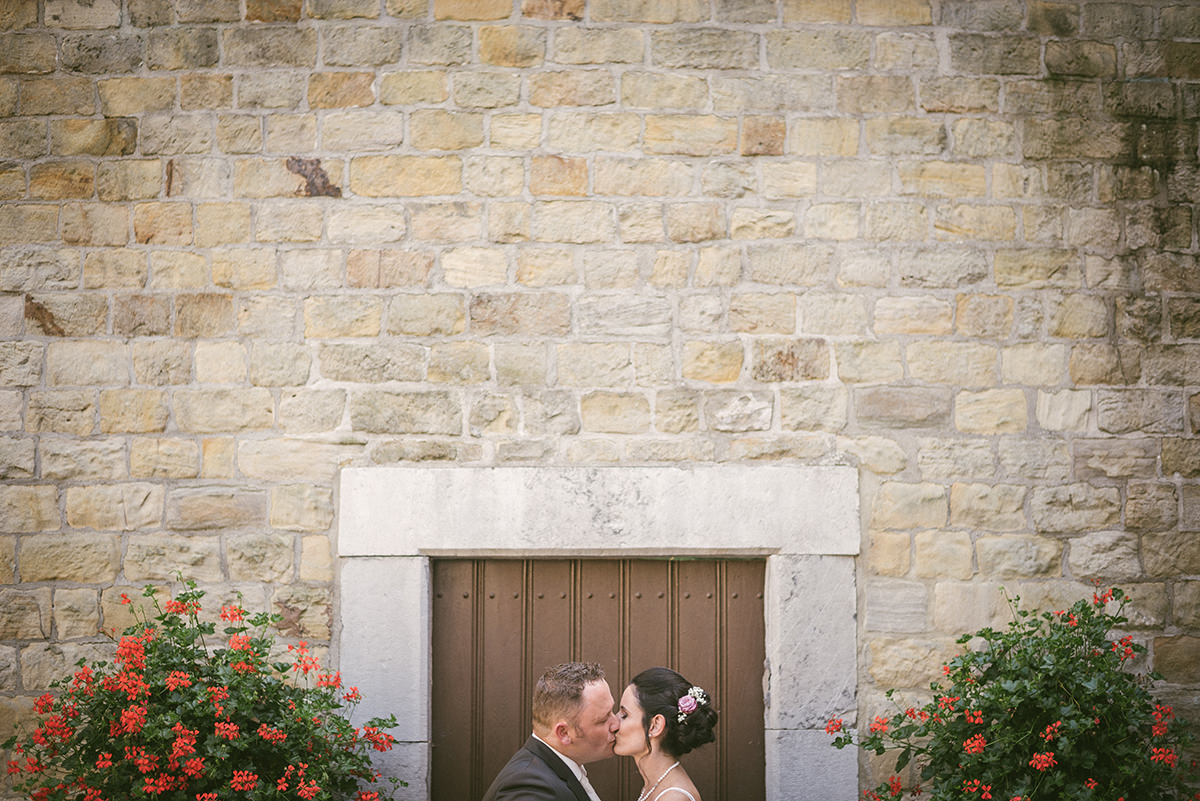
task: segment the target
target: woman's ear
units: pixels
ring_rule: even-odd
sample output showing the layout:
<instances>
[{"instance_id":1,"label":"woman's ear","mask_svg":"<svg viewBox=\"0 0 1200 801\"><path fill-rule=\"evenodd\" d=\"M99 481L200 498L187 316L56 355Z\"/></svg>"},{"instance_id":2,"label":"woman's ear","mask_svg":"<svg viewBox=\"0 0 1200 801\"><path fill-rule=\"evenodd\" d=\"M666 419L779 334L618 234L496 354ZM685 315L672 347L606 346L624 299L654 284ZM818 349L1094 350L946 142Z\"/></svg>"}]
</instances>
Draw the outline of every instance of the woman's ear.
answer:
<instances>
[{"instance_id":1,"label":"woman's ear","mask_svg":"<svg viewBox=\"0 0 1200 801\"><path fill-rule=\"evenodd\" d=\"M656 714L650 722L648 735L654 737L662 735L665 731L666 724L664 715L660 714Z\"/></svg>"}]
</instances>

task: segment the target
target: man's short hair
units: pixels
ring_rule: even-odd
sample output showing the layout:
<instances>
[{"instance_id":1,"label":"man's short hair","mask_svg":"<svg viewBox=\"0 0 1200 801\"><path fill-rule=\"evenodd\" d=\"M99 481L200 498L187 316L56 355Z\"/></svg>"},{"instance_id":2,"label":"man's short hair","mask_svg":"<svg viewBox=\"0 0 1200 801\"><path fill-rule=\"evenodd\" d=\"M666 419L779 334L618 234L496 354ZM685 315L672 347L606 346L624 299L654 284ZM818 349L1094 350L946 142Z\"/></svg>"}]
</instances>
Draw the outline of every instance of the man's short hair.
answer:
<instances>
[{"instance_id":1,"label":"man's short hair","mask_svg":"<svg viewBox=\"0 0 1200 801\"><path fill-rule=\"evenodd\" d=\"M550 729L560 720L567 720L574 725L580 712L582 694L585 686L591 683L604 680L605 674L600 665L596 663L567 662L547 669L537 681L533 694L532 715L534 723L542 729Z\"/></svg>"}]
</instances>

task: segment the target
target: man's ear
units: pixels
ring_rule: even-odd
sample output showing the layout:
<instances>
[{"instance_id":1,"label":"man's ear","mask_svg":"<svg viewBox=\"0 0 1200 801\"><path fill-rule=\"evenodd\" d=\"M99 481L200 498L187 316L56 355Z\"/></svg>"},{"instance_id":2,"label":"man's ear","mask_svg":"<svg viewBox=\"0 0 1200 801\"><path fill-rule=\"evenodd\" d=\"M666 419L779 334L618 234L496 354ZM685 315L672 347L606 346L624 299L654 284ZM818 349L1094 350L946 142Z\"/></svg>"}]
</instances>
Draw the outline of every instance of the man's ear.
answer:
<instances>
[{"instance_id":1,"label":"man's ear","mask_svg":"<svg viewBox=\"0 0 1200 801\"><path fill-rule=\"evenodd\" d=\"M661 714L656 714L650 722L648 734L652 737L659 736L665 732L665 717Z\"/></svg>"},{"instance_id":2,"label":"man's ear","mask_svg":"<svg viewBox=\"0 0 1200 801\"><path fill-rule=\"evenodd\" d=\"M553 736L561 745L568 746L572 743L571 732L571 728L566 721L559 720L555 725L552 731Z\"/></svg>"}]
</instances>

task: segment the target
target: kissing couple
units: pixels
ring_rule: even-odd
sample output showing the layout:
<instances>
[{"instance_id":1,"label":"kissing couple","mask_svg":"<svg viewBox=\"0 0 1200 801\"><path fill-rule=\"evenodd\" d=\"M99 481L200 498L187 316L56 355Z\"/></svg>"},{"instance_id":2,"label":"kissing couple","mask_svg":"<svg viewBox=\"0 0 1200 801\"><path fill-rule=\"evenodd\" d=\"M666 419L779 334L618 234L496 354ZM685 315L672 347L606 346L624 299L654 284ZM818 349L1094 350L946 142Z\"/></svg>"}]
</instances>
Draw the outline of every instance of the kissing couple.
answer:
<instances>
[{"instance_id":1,"label":"kissing couple","mask_svg":"<svg viewBox=\"0 0 1200 801\"><path fill-rule=\"evenodd\" d=\"M718 716L707 693L666 667L652 667L637 674L623 692L618 710L614 712L613 695L600 665L592 663L567 662L548 669L537 681L532 702L533 734L501 770L485 794L482 801L602 801L588 780L584 765L615 755L633 757L644 784L637 801L701 801L698 791L678 758L715 738L713 731Z\"/></svg>"}]
</instances>

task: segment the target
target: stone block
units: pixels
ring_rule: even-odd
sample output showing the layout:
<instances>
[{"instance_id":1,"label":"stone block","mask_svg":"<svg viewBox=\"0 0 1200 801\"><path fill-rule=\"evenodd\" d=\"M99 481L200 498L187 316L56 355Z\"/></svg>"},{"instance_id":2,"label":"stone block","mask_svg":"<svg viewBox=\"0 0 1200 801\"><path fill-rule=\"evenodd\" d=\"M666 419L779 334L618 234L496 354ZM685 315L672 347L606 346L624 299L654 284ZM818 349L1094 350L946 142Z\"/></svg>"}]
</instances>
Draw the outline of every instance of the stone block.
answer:
<instances>
[{"instance_id":1,"label":"stone block","mask_svg":"<svg viewBox=\"0 0 1200 801\"><path fill-rule=\"evenodd\" d=\"M112 249L110 250L96 250L88 253L85 257L83 265L83 284L86 289L141 288L147 284L147 268L145 254L131 249Z\"/></svg>"},{"instance_id":2,"label":"stone block","mask_svg":"<svg viewBox=\"0 0 1200 801\"><path fill-rule=\"evenodd\" d=\"M181 78L180 91L180 105L184 111L200 110L227 109L233 106L233 77L229 75L186 75Z\"/></svg>"},{"instance_id":3,"label":"stone block","mask_svg":"<svg viewBox=\"0 0 1200 801\"><path fill-rule=\"evenodd\" d=\"M95 422L95 393L90 390L51 390L30 392L26 417L26 430L37 432L49 431L83 436L93 433Z\"/></svg>"},{"instance_id":4,"label":"stone block","mask_svg":"<svg viewBox=\"0 0 1200 801\"><path fill-rule=\"evenodd\" d=\"M743 343L739 340L731 341L689 341L684 343L681 362L682 375L684 379L716 383L725 383L736 381L740 376L745 356Z\"/></svg>"},{"instance_id":5,"label":"stone block","mask_svg":"<svg viewBox=\"0 0 1200 801\"><path fill-rule=\"evenodd\" d=\"M225 64L231 67L251 68L272 67L312 67L316 64L317 32L315 28L303 28L288 26L274 27L246 26L229 28L222 31L222 51Z\"/></svg>"},{"instance_id":6,"label":"stone block","mask_svg":"<svg viewBox=\"0 0 1200 801\"><path fill-rule=\"evenodd\" d=\"M59 218L57 206L40 205L0 206L0 247L4 245L54 241Z\"/></svg>"},{"instance_id":7,"label":"stone block","mask_svg":"<svg viewBox=\"0 0 1200 801\"><path fill-rule=\"evenodd\" d=\"M262 492L230 487L208 487L197 489L171 490L166 499L166 523L173 530L224 530L232 528L246 528L264 524L267 517L267 496Z\"/></svg>"},{"instance_id":8,"label":"stone block","mask_svg":"<svg viewBox=\"0 0 1200 801\"><path fill-rule=\"evenodd\" d=\"M412 223L412 238L420 240L449 242L480 239L483 231L483 206L478 203L443 203L414 204L409 207ZM400 218L400 233L403 233L403 218ZM349 232L348 240L354 238L354 232ZM361 233L356 238L367 239Z\"/></svg>"},{"instance_id":9,"label":"stone block","mask_svg":"<svg viewBox=\"0 0 1200 801\"><path fill-rule=\"evenodd\" d=\"M650 404L646 396L641 394L606 391L595 391L583 395L580 399L580 411L583 431L602 433L629 434L645 433L649 431L651 421Z\"/></svg>"},{"instance_id":10,"label":"stone block","mask_svg":"<svg viewBox=\"0 0 1200 801\"><path fill-rule=\"evenodd\" d=\"M918 532L913 539L913 545L916 575L922 578L951 579L966 580L971 578L974 572L973 561L974 551L970 535L966 532L933 530ZM937 626L937 593L941 586L940 582L935 588L934 616Z\"/></svg>"},{"instance_id":11,"label":"stone block","mask_svg":"<svg viewBox=\"0 0 1200 801\"><path fill-rule=\"evenodd\" d=\"M549 119L547 145L557 151L568 153L585 153L598 150L605 151L626 151L636 148L640 140L641 120L637 115L621 113L599 113L587 111L564 111L553 114Z\"/></svg>"},{"instance_id":12,"label":"stone block","mask_svg":"<svg viewBox=\"0 0 1200 801\"><path fill-rule=\"evenodd\" d=\"M406 231L406 221L402 210L386 205L339 207L330 212L328 224L328 236L331 242L342 244L363 244L370 245L395 243L404 238Z\"/></svg>"},{"instance_id":13,"label":"stone block","mask_svg":"<svg viewBox=\"0 0 1200 801\"><path fill-rule=\"evenodd\" d=\"M24 532L45 531L59 528L61 522L58 509L58 494L55 486L45 485L9 485L0 487L0 515L6 532Z\"/></svg>"},{"instance_id":14,"label":"stone block","mask_svg":"<svg viewBox=\"0 0 1200 801\"><path fill-rule=\"evenodd\" d=\"M865 590L865 630L893 633L925 631L927 627L928 595L926 587L918 582L876 579L867 583Z\"/></svg>"},{"instance_id":15,"label":"stone block","mask_svg":"<svg viewBox=\"0 0 1200 801\"><path fill-rule=\"evenodd\" d=\"M598 70L547 71L533 75L529 80L529 99L532 106L539 107L580 106L603 106L616 103L616 82L610 72Z\"/></svg>"},{"instance_id":16,"label":"stone block","mask_svg":"<svg viewBox=\"0 0 1200 801\"><path fill-rule=\"evenodd\" d=\"M100 611L97 590L82 588L75 589L59 588L54 590L52 611L55 629L59 639L65 639L96 636L100 627Z\"/></svg>"},{"instance_id":17,"label":"stone block","mask_svg":"<svg viewBox=\"0 0 1200 801\"><path fill-rule=\"evenodd\" d=\"M367 433L410 434L460 434L462 430L462 411L461 404L456 395L445 391L423 392L395 392L371 390L353 395L350 400L350 418L353 429Z\"/></svg>"},{"instance_id":18,"label":"stone block","mask_svg":"<svg viewBox=\"0 0 1200 801\"><path fill-rule=\"evenodd\" d=\"M1028 489L1019 485L955 483L951 486L950 499L950 521L952 525L977 530L1004 531L1016 531L1026 529L1024 506Z\"/></svg>"},{"instance_id":19,"label":"stone block","mask_svg":"<svg viewBox=\"0 0 1200 801\"><path fill-rule=\"evenodd\" d=\"M301 484L295 484L272 488L270 498L270 524L275 528L294 531L327 531L334 517L333 495L331 488Z\"/></svg>"},{"instance_id":20,"label":"stone block","mask_svg":"<svg viewBox=\"0 0 1200 801\"><path fill-rule=\"evenodd\" d=\"M372 197L399 197L456 194L462 190L462 162L458 156L360 156L350 160L350 188L356 194Z\"/></svg>"},{"instance_id":21,"label":"stone block","mask_svg":"<svg viewBox=\"0 0 1200 801\"><path fill-rule=\"evenodd\" d=\"M885 482L880 487L873 502L871 525L873 529L881 530L940 527L945 525L949 508L945 489L935 484L912 484L897 482Z\"/></svg>"},{"instance_id":22,"label":"stone block","mask_svg":"<svg viewBox=\"0 0 1200 801\"><path fill-rule=\"evenodd\" d=\"M694 69L699 70L752 69L759 66L759 37L753 32L718 28L694 28L674 30L669 29L656 31L651 34L651 61L657 66L672 70Z\"/></svg>"},{"instance_id":23,"label":"stone block","mask_svg":"<svg viewBox=\"0 0 1200 801\"><path fill-rule=\"evenodd\" d=\"M986 196L986 169L980 165L958 162L936 161L911 161L899 163L898 173L903 193L927 197L968 198L980 198Z\"/></svg>"},{"instance_id":24,"label":"stone block","mask_svg":"<svg viewBox=\"0 0 1200 801\"><path fill-rule=\"evenodd\" d=\"M535 293L485 294L475 296L470 303L469 312L472 331L481 336L518 334L528 336L563 336L569 331L571 318L570 299L561 293Z\"/></svg>"},{"instance_id":25,"label":"stone block","mask_svg":"<svg viewBox=\"0 0 1200 801\"><path fill-rule=\"evenodd\" d=\"M34 477L36 452L35 441L31 439L7 439L0 441L0 479L27 479Z\"/></svg>"},{"instance_id":26,"label":"stone block","mask_svg":"<svg viewBox=\"0 0 1200 801\"><path fill-rule=\"evenodd\" d=\"M898 343L894 342L837 342L835 353L837 375L840 380L847 383L897 383L903 376L903 364Z\"/></svg>"},{"instance_id":27,"label":"stone block","mask_svg":"<svg viewBox=\"0 0 1200 801\"><path fill-rule=\"evenodd\" d=\"M774 31L766 35L766 56L768 67L777 70L816 70L825 71L866 69L869 65L872 36L865 30L817 29Z\"/></svg>"},{"instance_id":28,"label":"stone block","mask_svg":"<svg viewBox=\"0 0 1200 801\"><path fill-rule=\"evenodd\" d=\"M305 336L311 338L346 337L368 337L377 336L381 328L382 308L382 299L350 295L346 296L319 296L305 298L304 305Z\"/></svg>"},{"instance_id":29,"label":"stone block","mask_svg":"<svg viewBox=\"0 0 1200 801\"><path fill-rule=\"evenodd\" d=\"M967 240L1008 241L1014 238L1016 230L1016 218L1012 208L961 204L954 206L944 206L938 207L934 221L934 231L937 238L949 241Z\"/></svg>"},{"instance_id":30,"label":"stone block","mask_svg":"<svg viewBox=\"0 0 1200 801\"><path fill-rule=\"evenodd\" d=\"M721 117L701 115L647 115L645 123L644 146L647 153L699 156L713 156L737 152L737 120Z\"/></svg>"},{"instance_id":31,"label":"stone block","mask_svg":"<svg viewBox=\"0 0 1200 801\"><path fill-rule=\"evenodd\" d=\"M768 392L753 393L737 391L706 392L703 405L707 427L716 431L740 433L744 432L768 430L772 425L774 409L773 395Z\"/></svg>"},{"instance_id":32,"label":"stone block","mask_svg":"<svg viewBox=\"0 0 1200 801\"><path fill-rule=\"evenodd\" d=\"M819 431L835 432L844 429L847 424L849 397L845 389L820 385L808 387L780 390L780 426L786 430Z\"/></svg>"},{"instance_id":33,"label":"stone block","mask_svg":"<svg viewBox=\"0 0 1200 801\"><path fill-rule=\"evenodd\" d=\"M912 377L923 383L979 387L996 385L996 367L998 354L996 348L987 345L965 342L929 340L910 344L906 350L906 360Z\"/></svg>"},{"instance_id":34,"label":"stone block","mask_svg":"<svg viewBox=\"0 0 1200 801\"><path fill-rule=\"evenodd\" d=\"M988 276L987 260L984 253L973 248L962 248L946 247L935 250L927 249L901 251L897 260L896 273L902 287L927 289L942 288L960 288L983 282Z\"/></svg>"},{"instance_id":35,"label":"stone block","mask_svg":"<svg viewBox=\"0 0 1200 801\"><path fill-rule=\"evenodd\" d=\"M542 386L547 383L546 379L548 366L547 347L540 344L506 343L496 343L493 347L493 361L497 383L504 385Z\"/></svg>"},{"instance_id":36,"label":"stone block","mask_svg":"<svg viewBox=\"0 0 1200 801\"><path fill-rule=\"evenodd\" d=\"M41 200L61 200L71 198L89 198L94 192L94 168L91 163L79 161L57 161L37 163L29 169L29 198ZM98 242L95 244L114 244L111 242ZM124 231L120 241L125 242Z\"/></svg>"},{"instance_id":37,"label":"stone block","mask_svg":"<svg viewBox=\"0 0 1200 801\"><path fill-rule=\"evenodd\" d=\"M347 286L366 288L416 287L427 285L434 265L433 254L423 252L402 250L351 250L346 257Z\"/></svg>"},{"instance_id":38,"label":"stone block","mask_svg":"<svg viewBox=\"0 0 1200 801\"><path fill-rule=\"evenodd\" d=\"M593 201L555 200L536 203L533 209L532 234L537 241L588 244L611 242L617 232L612 208L609 204Z\"/></svg>"},{"instance_id":39,"label":"stone block","mask_svg":"<svg viewBox=\"0 0 1200 801\"><path fill-rule=\"evenodd\" d=\"M119 536L93 533L83 534L54 533L31 536L22 539L20 566L20 577L23 582L51 581L91 583L114 581L121 567Z\"/></svg>"},{"instance_id":40,"label":"stone block","mask_svg":"<svg viewBox=\"0 0 1200 801\"><path fill-rule=\"evenodd\" d=\"M161 486L144 483L126 483L120 484L67 487L65 493L66 522L71 527L113 531L130 531L162 525L164 492Z\"/></svg>"},{"instance_id":41,"label":"stone block","mask_svg":"<svg viewBox=\"0 0 1200 801\"><path fill-rule=\"evenodd\" d=\"M224 578L221 565L220 542L216 537L204 536L187 536L176 534L152 534L148 535L132 535L129 539L124 574L129 581L173 581L178 571L183 571L185 576L198 581L218 582Z\"/></svg>"},{"instance_id":42,"label":"stone block","mask_svg":"<svg viewBox=\"0 0 1200 801\"><path fill-rule=\"evenodd\" d=\"M634 373L629 343L600 342L590 343L562 343L555 346L555 359L557 367L557 384L561 386L588 387L609 387L626 386L632 381Z\"/></svg>"},{"instance_id":43,"label":"stone block","mask_svg":"<svg viewBox=\"0 0 1200 801\"><path fill-rule=\"evenodd\" d=\"M1001 368L1002 380L1007 383L1053 386L1061 385L1066 377L1066 370L1068 351L1065 345L1033 343L1016 345L1004 348L1001 354L1002 361Z\"/></svg>"},{"instance_id":44,"label":"stone block","mask_svg":"<svg viewBox=\"0 0 1200 801\"><path fill-rule=\"evenodd\" d=\"M100 422L100 431L107 433L149 433L165 431L169 411L165 392L152 389L125 389L123 390L101 390L99 398Z\"/></svg>"},{"instance_id":45,"label":"stone block","mask_svg":"<svg viewBox=\"0 0 1200 801\"><path fill-rule=\"evenodd\" d=\"M191 377L191 354L187 342L175 340L149 340L147 341L135 341L131 346L134 374L137 383L157 385L182 384L187 383Z\"/></svg>"},{"instance_id":46,"label":"stone block","mask_svg":"<svg viewBox=\"0 0 1200 801\"><path fill-rule=\"evenodd\" d=\"M1072 576L1078 580L1094 580L1102 582L1124 582L1141 578L1141 569L1138 556L1138 539L1136 535L1118 531L1088 532L1082 536L1069 540L1068 565Z\"/></svg>"},{"instance_id":47,"label":"stone block","mask_svg":"<svg viewBox=\"0 0 1200 801\"><path fill-rule=\"evenodd\" d=\"M1039 392L1036 400L1035 415L1040 428L1051 431L1083 431L1087 429L1089 416L1092 405L1091 392L1075 390L1062 390L1058 392Z\"/></svg>"},{"instance_id":48,"label":"stone block","mask_svg":"<svg viewBox=\"0 0 1200 801\"><path fill-rule=\"evenodd\" d=\"M766 383L822 380L829 377L830 348L828 342L821 339L805 338L801 339L755 339L752 360L751 376L757 381Z\"/></svg>"},{"instance_id":49,"label":"stone block","mask_svg":"<svg viewBox=\"0 0 1200 801\"><path fill-rule=\"evenodd\" d=\"M64 206L61 211L60 220L63 242L67 244L98 246L109 245L122 246L128 242L128 214L125 208L106 204L88 203L72 203Z\"/></svg>"},{"instance_id":50,"label":"stone block","mask_svg":"<svg viewBox=\"0 0 1200 801\"><path fill-rule=\"evenodd\" d=\"M508 26L484 26L479 29L479 58L482 63L503 67L529 68L539 66L543 63L546 50L546 30L529 26Z\"/></svg>"},{"instance_id":51,"label":"stone block","mask_svg":"<svg viewBox=\"0 0 1200 801\"><path fill-rule=\"evenodd\" d=\"M854 391L857 422L865 426L876 427L920 428L941 427L951 422L951 396L948 390L920 387L885 386L881 387L865 387Z\"/></svg>"},{"instance_id":52,"label":"stone block","mask_svg":"<svg viewBox=\"0 0 1200 801\"><path fill-rule=\"evenodd\" d=\"M1020 433L1026 430L1028 423L1027 399L1023 390L994 389L977 392L960 391L955 398L955 427L961 432L979 434Z\"/></svg>"},{"instance_id":53,"label":"stone block","mask_svg":"<svg viewBox=\"0 0 1200 801\"><path fill-rule=\"evenodd\" d=\"M556 30L552 46L553 62L568 64L581 64L642 63L645 50L645 33L637 28L596 28L567 26Z\"/></svg>"},{"instance_id":54,"label":"stone block","mask_svg":"<svg viewBox=\"0 0 1200 801\"><path fill-rule=\"evenodd\" d=\"M1182 635L1173 637L1156 637L1153 642L1154 663L1156 671L1160 673L1167 682L1186 685L1194 685L1200 682L1200 637Z\"/></svg>"},{"instance_id":55,"label":"stone block","mask_svg":"<svg viewBox=\"0 0 1200 801\"><path fill-rule=\"evenodd\" d=\"M81 440L53 437L42 437L38 443L42 478L48 481L116 481L126 477L125 448L121 439L115 438Z\"/></svg>"},{"instance_id":56,"label":"stone block","mask_svg":"<svg viewBox=\"0 0 1200 801\"><path fill-rule=\"evenodd\" d=\"M108 306L106 298L98 293L76 294L50 293L41 293L34 295L26 294L23 304L21 296L7 296L8 306L5 316L10 320L8 335L20 336L23 327L27 333L34 335L64 337L91 337L105 335L107 326Z\"/></svg>"},{"instance_id":57,"label":"stone block","mask_svg":"<svg viewBox=\"0 0 1200 801\"><path fill-rule=\"evenodd\" d=\"M1097 394L1098 427L1102 431L1115 434L1125 434L1137 432L1156 434L1174 434L1182 431L1184 424L1183 398L1179 393L1154 390L1100 390Z\"/></svg>"},{"instance_id":58,"label":"stone block","mask_svg":"<svg viewBox=\"0 0 1200 801\"><path fill-rule=\"evenodd\" d=\"M31 592L12 589L0 590L0 636L7 640L33 640L48 639L51 632L50 592L48 588Z\"/></svg>"},{"instance_id":59,"label":"stone block","mask_svg":"<svg viewBox=\"0 0 1200 801\"><path fill-rule=\"evenodd\" d=\"M225 294L203 293L175 295L175 335L184 338L215 337L227 335L233 331L234 319L232 296Z\"/></svg>"},{"instance_id":60,"label":"stone block","mask_svg":"<svg viewBox=\"0 0 1200 801\"><path fill-rule=\"evenodd\" d=\"M262 388L240 388L236 389L197 389L181 390L175 393L173 403L176 423L180 430L195 433L212 433L259 430L268 428L272 425L274 414L274 400L269 390Z\"/></svg>"},{"instance_id":61,"label":"stone block","mask_svg":"<svg viewBox=\"0 0 1200 801\"><path fill-rule=\"evenodd\" d=\"M97 165L96 174L96 185L97 197L102 201L114 201L141 200L157 196L162 186L161 176L162 166L159 159L124 159L116 161L104 161Z\"/></svg>"},{"instance_id":62,"label":"stone block","mask_svg":"<svg viewBox=\"0 0 1200 801\"><path fill-rule=\"evenodd\" d=\"M825 119L797 119L792 123L788 139L787 154L799 156L852 156L858 153L859 141L858 125L852 120L844 118Z\"/></svg>"},{"instance_id":63,"label":"stone block","mask_svg":"<svg viewBox=\"0 0 1200 801\"><path fill-rule=\"evenodd\" d=\"M466 316L463 297L457 294L439 293L418 295L397 295L390 300L387 311L387 330L389 334L417 336L431 336L459 334L465 330Z\"/></svg>"},{"instance_id":64,"label":"stone block","mask_svg":"<svg viewBox=\"0 0 1200 801\"><path fill-rule=\"evenodd\" d=\"M264 440L243 440L238 443L236 459L238 469L244 474L252 478L281 482L331 482L339 470L349 464L361 451L361 445L293 439L268 439Z\"/></svg>"},{"instance_id":65,"label":"stone block","mask_svg":"<svg viewBox=\"0 0 1200 801\"><path fill-rule=\"evenodd\" d=\"M247 358L246 347L239 342L219 341L221 342L197 342L195 351L194 366L196 382L204 384L212 383L219 384L241 384L246 380Z\"/></svg>"},{"instance_id":66,"label":"stone block","mask_svg":"<svg viewBox=\"0 0 1200 801\"><path fill-rule=\"evenodd\" d=\"M1101 384L1133 384L1139 380L1141 373L1141 349L1097 343L1089 343L1072 346L1070 354L1068 368L1072 381L1081 386Z\"/></svg>"},{"instance_id":67,"label":"stone block","mask_svg":"<svg viewBox=\"0 0 1200 801\"><path fill-rule=\"evenodd\" d=\"M283 583L290 577L294 569L293 564L294 537L290 535L247 532L226 537L226 551L231 579L237 581L253 581Z\"/></svg>"},{"instance_id":68,"label":"stone block","mask_svg":"<svg viewBox=\"0 0 1200 801\"><path fill-rule=\"evenodd\" d=\"M80 386L88 385L113 386L127 385L129 381L130 355L127 347L118 343L81 340L50 342L46 349L46 379L48 385L57 386L71 385Z\"/></svg>"},{"instance_id":69,"label":"stone block","mask_svg":"<svg viewBox=\"0 0 1200 801\"><path fill-rule=\"evenodd\" d=\"M277 418L281 427L289 434L314 433L331 431L341 426L347 393L343 390L295 390L281 393Z\"/></svg>"},{"instance_id":70,"label":"stone block","mask_svg":"<svg viewBox=\"0 0 1200 801\"><path fill-rule=\"evenodd\" d=\"M388 381L419 381L423 379L425 370L425 349L417 345L398 343L364 345L340 344L321 344L318 355L320 373L323 378L338 381L377 383ZM301 385L305 381L288 382Z\"/></svg>"},{"instance_id":71,"label":"stone block","mask_svg":"<svg viewBox=\"0 0 1200 801\"><path fill-rule=\"evenodd\" d=\"M980 537L975 543L980 573L985 576L994 578L1059 576L1061 571L1062 546L1059 541L1041 537L1008 535Z\"/></svg>"},{"instance_id":72,"label":"stone block","mask_svg":"<svg viewBox=\"0 0 1200 801\"><path fill-rule=\"evenodd\" d=\"M1018 139L1014 124L1006 122L972 119L956 120L951 129L954 136L954 152L958 157L991 159L1014 158L1018 155Z\"/></svg>"},{"instance_id":73,"label":"stone block","mask_svg":"<svg viewBox=\"0 0 1200 801\"><path fill-rule=\"evenodd\" d=\"M130 442L129 469L131 477L150 479L171 479L194 478L199 475L199 448L194 441L182 439L140 437Z\"/></svg>"},{"instance_id":74,"label":"stone block","mask_svg":"<svg viewBox=\"0 0 1200 801\"><path fill-rule=\"evenodd\" d=\"M486 344L474 342L450 342L436 344L431 347L430 352L427 377L429 381L440 383L480 383L490 379L489 350Z\"/></svg>"},{"instance_id":75,"label":"stone block","mask_svg":"<svg viewBox=\"0 0 1200 801\"><path fill-rule=\"evenodd\" d=\"M1117 489L1110 487L1097 487L1079 483L1056 487L1035 487L1031 495L1030 514L1036 530L1043 532L1064 533L1111 528L1120 521L1120 501Z\"/></svg>"},{"instance_id":76,"label":"stone block","mask_svg":"<svg viewBox=\"0 0 1200 801\"><path fill-rule=\"evenodd\" d=\"M301 581L314 581L332 583L335 577L334 567L329 538L324 535L304 536L301 541L301 551L299 571L299 577Z\"/></svg>"}]
</instances>

